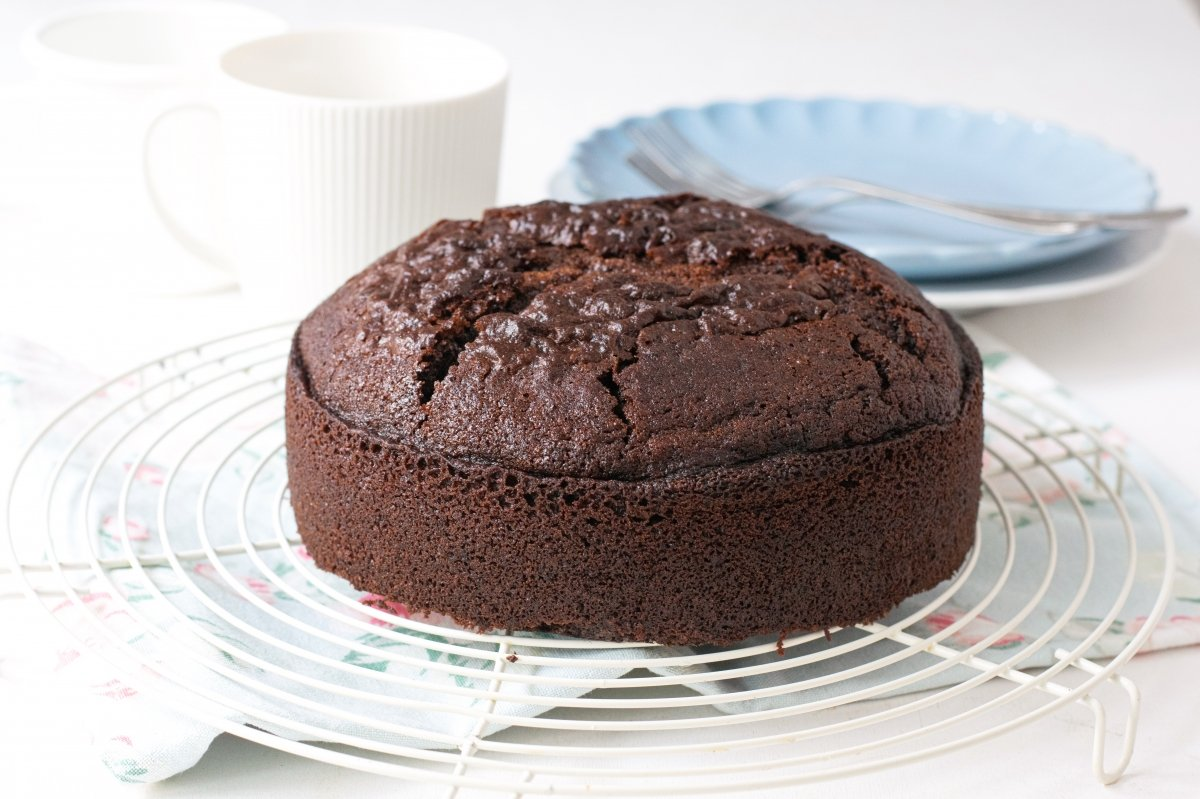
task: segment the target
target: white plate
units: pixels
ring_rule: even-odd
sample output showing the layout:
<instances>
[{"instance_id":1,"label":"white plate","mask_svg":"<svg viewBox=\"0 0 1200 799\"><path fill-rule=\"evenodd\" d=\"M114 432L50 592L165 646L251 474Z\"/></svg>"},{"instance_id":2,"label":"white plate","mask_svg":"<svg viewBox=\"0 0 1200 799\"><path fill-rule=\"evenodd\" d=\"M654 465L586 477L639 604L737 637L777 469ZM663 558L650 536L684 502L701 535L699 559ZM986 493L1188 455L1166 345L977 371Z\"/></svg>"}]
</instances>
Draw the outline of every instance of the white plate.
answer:
<instances>
[{"instance_id":1,"label":"white plate","mask_svg":"<svg viewBox=\"0 0 1200 799\"><path fill-rule=\"evenodd\" d=\"M1166 235L1164 231L1158 230L1135 235L1095 251L1026 271L960 280L928 281L913 281L934 304L947 310L966 311L1068 299L1099 292L1124 284L1152 268L1160 259L1158 255Z\"/></svg>"}]
</instances>

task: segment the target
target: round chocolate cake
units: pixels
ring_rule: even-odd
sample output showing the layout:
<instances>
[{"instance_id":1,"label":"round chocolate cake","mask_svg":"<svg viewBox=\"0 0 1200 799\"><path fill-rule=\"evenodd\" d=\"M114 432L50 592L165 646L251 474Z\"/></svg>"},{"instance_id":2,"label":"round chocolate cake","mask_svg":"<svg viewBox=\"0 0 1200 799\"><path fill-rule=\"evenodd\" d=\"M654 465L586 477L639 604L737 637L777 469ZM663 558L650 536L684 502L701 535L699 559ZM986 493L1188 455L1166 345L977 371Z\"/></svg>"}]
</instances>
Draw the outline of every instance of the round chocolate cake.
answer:
<instances>
[{"instance_id":1,"label":"round chocolate cake","mask_svg":"<svg viewBox=\"0 0 1200 799\"><path fill-rule=\"evenodd\" d=\"M844 626L880 618L905 597L931 587L954 573L972 544L980 492L982 371L978 352L955 322L894 273L860 253L757 212L691 195L579 205L552 202L488 211L480 221L443 221L356 275L301 323L294 340L287 379L287 448L291 498L301 536L318 566L417 611L438 611L476 629L538 630L610 640L721 644L756 635Z\"/></svg>"}]
</instances>

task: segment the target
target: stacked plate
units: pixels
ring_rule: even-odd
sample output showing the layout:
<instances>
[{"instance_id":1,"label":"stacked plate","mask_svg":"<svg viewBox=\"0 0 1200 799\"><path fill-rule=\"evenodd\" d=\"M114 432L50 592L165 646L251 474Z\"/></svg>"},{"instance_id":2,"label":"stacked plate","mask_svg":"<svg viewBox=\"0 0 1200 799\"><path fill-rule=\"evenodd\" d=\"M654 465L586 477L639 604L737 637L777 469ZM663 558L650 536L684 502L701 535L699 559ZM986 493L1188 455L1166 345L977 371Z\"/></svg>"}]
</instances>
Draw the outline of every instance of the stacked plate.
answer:
<instances>
[{"instance_id":1,"label":"stacked plate","mask_svg":"<svg viewBox=\"0 0 1200 799\"><path fill-rule=\"evenodd\" d=\"M984 205L1084 211L1137 211L1152 207L1157 199L1153 176L1130 157L1094 140L1045 123L951 107L921 107L893 102L864 102L842 99L795 100L777 99L754 103L720 103L697 108L671 108L651 117L633 117L595 132L577 145L568 163L552 182L551 195L562 200L582 201L658 194L662 191L627 162L635 147L627 132L661 118L729 170L756 186L775 187L797 178L823 176L848 177L941 198ZM1066 298L1094 292L1125 282L1149 267L1163 237L1160 230L1133 235L1096 231L1060 236L1042 236L1002 230L885 202L854 200L803 217L799 224L825 233L875 257L920 285L939 306L961 310ZM821 204L825 198L815 193L797 200Z\"/></svg>"}]
</instances>

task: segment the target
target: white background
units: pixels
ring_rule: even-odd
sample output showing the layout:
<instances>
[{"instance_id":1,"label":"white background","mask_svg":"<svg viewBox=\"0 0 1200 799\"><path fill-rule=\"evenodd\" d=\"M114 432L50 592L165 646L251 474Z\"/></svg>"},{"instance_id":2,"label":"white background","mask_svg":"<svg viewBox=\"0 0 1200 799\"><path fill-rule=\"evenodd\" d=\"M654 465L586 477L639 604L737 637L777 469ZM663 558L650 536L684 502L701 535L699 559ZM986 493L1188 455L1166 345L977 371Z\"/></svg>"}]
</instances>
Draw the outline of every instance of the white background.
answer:
<instances>
[{"instance_id":1,"label":"white background","mask_svg":"<svg viewBox=\"0 0 1200 799\"><path fill-rule=\"evenodd\" d=\"M257 0L301 27L319 23L386 21L448 28L489 41L509 55L513 68L500 197L503 204L537 200L574 142L596 126L668 105L780 95L843 95L1002 109L1084 130L1136 155L1158 175L1163 203L1187 203L1199 212L1173 232L1157 268L1130 285L1101 295L1045 305L989 311L972 320L1028 355L1156 455L1194 490L1200 491L1200 154L1200 12L1186 0L1099 0L982 2L855 0L839 2L622 2L342 0L338 2ZM854 780L840 787L806 789L806 795L895 795L903 790L934 796L1194 796L1200 786L1200 649L1139 657L1127 671L1144 689L1144 718L1131 772L1115 787L1101 790L1089 774L1090 734L1087 715L1070 710L1008 737L939 761ZM307 762L224 737L198 768L150 789L119 785L87 754L87 732L64 725L54 684L0 680L0 795L174 796L216 792L239 797L274 788L292 796L327 796L374 791L416 797L424 791ZM55 275L0 259L0 331L25 335L104 373L261 321L235 294L152 301L115 291L100 306L94 293L59 284L53 298L40 289ZM0 6L0 82L18 82L27 76L15 47L19 31L37 18L72 3L5 0ZM0 663L17 633L0 625Z\"/></svg>"}]
</instances>

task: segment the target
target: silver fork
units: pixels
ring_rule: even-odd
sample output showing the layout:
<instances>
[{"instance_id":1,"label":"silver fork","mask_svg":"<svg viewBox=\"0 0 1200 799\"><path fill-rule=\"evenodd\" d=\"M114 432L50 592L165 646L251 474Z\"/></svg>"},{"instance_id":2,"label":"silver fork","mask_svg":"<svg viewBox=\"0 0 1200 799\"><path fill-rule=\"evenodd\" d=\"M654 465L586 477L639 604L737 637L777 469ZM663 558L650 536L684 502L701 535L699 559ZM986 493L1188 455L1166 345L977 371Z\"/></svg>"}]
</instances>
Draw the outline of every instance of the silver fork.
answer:
<instances>
[{"instance_id":1,"label":"silver fork","mask_svg":"<svg viewBox=\"0 0 1200 799\"><path fill-rule=\"evenodd\" d=\"M864 198L852 194L844 193L833 199L817 203L797 203L791 198L778 202L771 207L772 213L790 222L800 223L811 217L838 206ZM627 162L640 172L658 187L669 193L696 193L700 191L695 185L681 181L664 171L641 151L636 150L627 157Z\"/></svg>"},{"instance_id":2,"label":"silver fork","mask_svg":"<svg viewBox=\"0 0 1200 799\"><path fill-rule=\"evenodd\" d=\"M1178 220L1187 214L1187 208L1180 207L1123 213L1070 212L977 205L917 194L858 180L833 176L809 177L791 181L776 189L767 189L746 183L696 147L664 120L653 120L625 129L636 149L629 157L629 162L655 184L667 191L689 191L755 208L765 208L791 200L799 193L815 189L834 189L855 197L882 200L919 208L986 225L1041 235L1068 235L1094 229L1141 230ZM809 215L842 203L844 199L803 208L802 215Z\"/></svg>"}]
</instances>

